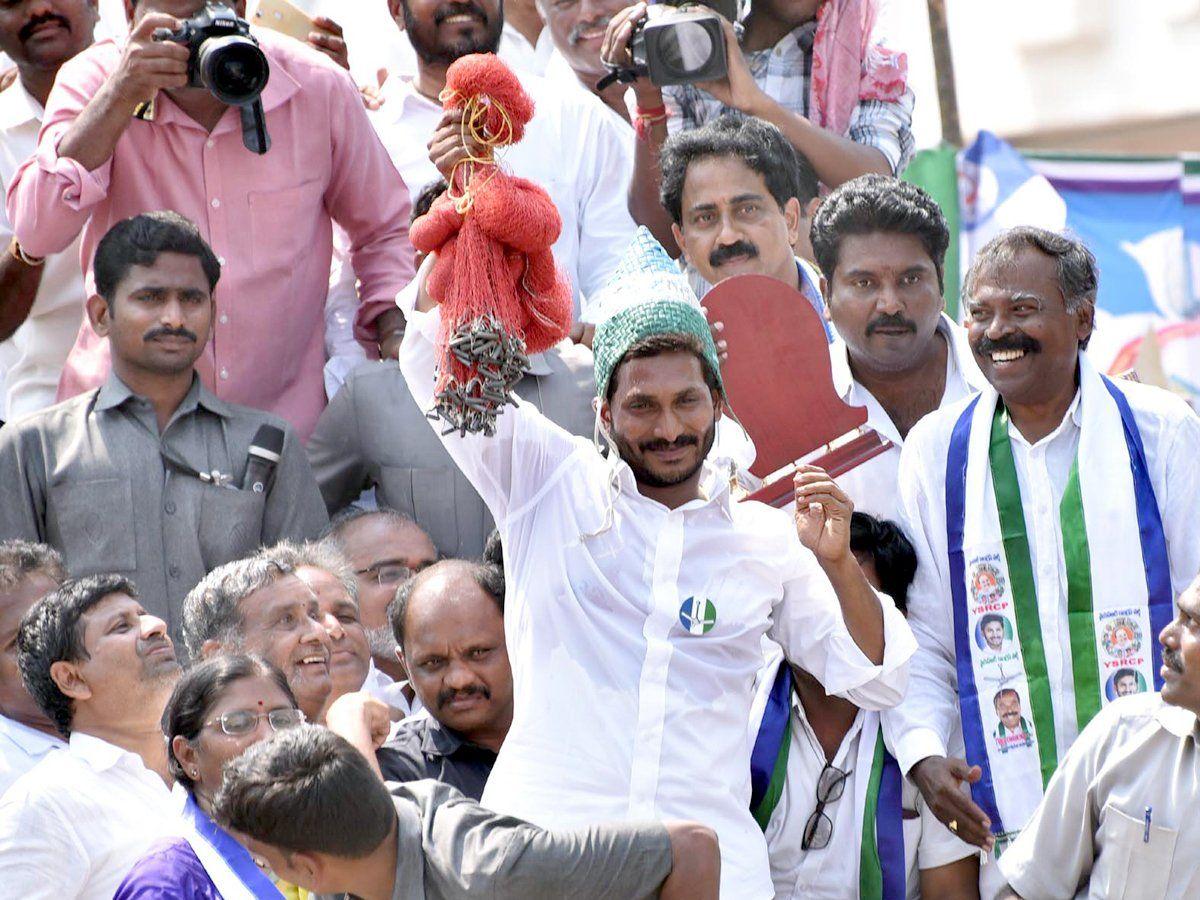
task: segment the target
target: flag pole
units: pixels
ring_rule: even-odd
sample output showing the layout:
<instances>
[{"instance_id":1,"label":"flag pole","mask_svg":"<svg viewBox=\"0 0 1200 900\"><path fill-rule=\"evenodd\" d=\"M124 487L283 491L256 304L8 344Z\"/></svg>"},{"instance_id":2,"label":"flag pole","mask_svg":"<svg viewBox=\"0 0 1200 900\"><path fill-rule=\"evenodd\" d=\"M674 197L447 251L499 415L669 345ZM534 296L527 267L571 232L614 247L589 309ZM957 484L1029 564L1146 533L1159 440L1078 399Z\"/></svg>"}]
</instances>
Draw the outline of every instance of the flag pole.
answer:
<instances>
[{"instance_id":1,"label":"flag pole","mask_svg":"<svg viewBox=\"0 0 1200 900\"><path fill-rule=\"evenodd\" d=\"M952 56L947 23L945 0L927 0L929 22L942 134L942 140L957 148L964 146L959 117Z\"/></svg>"}]
</instances>

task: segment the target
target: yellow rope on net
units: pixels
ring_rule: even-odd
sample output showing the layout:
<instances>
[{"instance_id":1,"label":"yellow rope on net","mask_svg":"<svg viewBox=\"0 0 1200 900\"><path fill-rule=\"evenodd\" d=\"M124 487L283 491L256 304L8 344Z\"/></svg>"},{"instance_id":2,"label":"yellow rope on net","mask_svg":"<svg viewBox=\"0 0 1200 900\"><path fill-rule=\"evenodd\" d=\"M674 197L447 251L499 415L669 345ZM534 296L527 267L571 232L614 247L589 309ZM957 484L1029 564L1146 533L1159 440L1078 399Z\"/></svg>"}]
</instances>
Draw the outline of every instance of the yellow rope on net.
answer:
<instances>
[{"instance_id":1,"label":"yellow rope on net","mask_svg":"<svg viewBox=\"0 0 1200 900\"><path fill-rule=\"evenodd\" d=\"M469 97L463 105L460 126L461 141L467 156L455 163L451 172L447 194L454 201L456 212L464 215L473 205L474 195L494 177L496 163L495 150L513 143L515 131L510 116L505 108L486 95L479 94ZM492 170L484 181L473 190L469 187L476 163L491 166ZM487 127L488 113L493 109L498 113L503 122L497 134L490 134ZM439 96L444 106L448 100L461 96L456 91L446 87ZM462 166L462 192L458 194L455 187Z\"/></svg>"}]
</instances>

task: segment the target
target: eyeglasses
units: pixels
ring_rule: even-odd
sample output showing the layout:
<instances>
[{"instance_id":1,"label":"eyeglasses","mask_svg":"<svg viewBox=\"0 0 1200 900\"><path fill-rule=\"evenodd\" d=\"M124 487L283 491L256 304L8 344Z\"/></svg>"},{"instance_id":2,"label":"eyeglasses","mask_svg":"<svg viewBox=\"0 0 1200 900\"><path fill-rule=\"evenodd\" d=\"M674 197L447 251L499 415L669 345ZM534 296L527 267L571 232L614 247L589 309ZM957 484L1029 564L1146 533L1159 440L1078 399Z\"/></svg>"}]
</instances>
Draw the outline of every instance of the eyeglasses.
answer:
<instances>
[{"instance_id":1,"label":"eyeglasses","mask_svg":"<svg viewBox=\"0 0 1200 900\"><path fill-rule=\"evenodd\" d=\"M232 736L243 736L253 731L260 719L266 718L274 731L280 731L299 726L305 722L305 715L297 708L280 708L261 713L257 713L246 710L231 711L205 723L206 726L218 725L225 734Z\"/></svg>"},{"instance_id":2,"label":"eyeglasses","mask_svg":"<svg viewBox=\"0 0 1200 900\"><path fill-rule=\"evenodd\" d=\"M845 783L851 773L826 763L819 776L816 794L817 805L805 824L801 846L801 850L822 849L827 846L831 837L833 823L824 811L826 806L838 800L843 794Z\"/></svg>"},{"instance_id":3,"label":"eyeglasses","mask_svg":"<svg viewBox=\"0 0 1200 900\"><path fill-rule=\"evenodd\" d=\"M385 562L377 564L361 570L356 570L355 575L366 576L375 581L382 587L394 585L406 580L415 574L420 568L414 568L398 563Z\"/></svg>"}]
</instances>

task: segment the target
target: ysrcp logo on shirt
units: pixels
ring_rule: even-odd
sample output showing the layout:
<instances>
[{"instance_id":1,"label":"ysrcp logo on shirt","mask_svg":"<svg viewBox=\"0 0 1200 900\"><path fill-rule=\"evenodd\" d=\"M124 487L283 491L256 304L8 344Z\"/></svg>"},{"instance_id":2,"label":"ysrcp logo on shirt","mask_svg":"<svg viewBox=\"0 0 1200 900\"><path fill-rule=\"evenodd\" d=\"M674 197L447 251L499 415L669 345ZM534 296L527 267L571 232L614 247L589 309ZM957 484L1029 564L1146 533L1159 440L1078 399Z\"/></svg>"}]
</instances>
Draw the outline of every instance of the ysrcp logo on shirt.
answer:
<instances>
[{"instance_id":1,"label":"ysrcp logo on shirt","mask_svg":"<svg viewBox=\"0 0 1200 900\"><path fill-rule=\"evenodd\" d=\"M694 597L686 599L680 609L679 618L681 625L689 634L697 636L707 634L716 625L717 615L716 608L712 601L702 597Z\"/></svg>"}]
</instances>

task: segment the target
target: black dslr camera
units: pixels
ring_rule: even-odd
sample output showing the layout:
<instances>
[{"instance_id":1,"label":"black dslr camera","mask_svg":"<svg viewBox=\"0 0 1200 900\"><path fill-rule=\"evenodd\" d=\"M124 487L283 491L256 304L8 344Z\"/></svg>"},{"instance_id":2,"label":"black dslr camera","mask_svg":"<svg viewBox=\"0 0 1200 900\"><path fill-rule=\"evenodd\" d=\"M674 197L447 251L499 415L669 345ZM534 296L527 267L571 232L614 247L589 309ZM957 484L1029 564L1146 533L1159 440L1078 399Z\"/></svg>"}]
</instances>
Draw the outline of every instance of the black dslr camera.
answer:
<instances>
[{"instance_id":1,"label":"black dslr camera","mask_svg":"<svg viewBox=\"0 0 1200 900\"><path fill-rule=\"evenodd\" d=\"M153 40L179 43L189 49L188 73L189 86L205 88L223 103L241 108L244 145L252 151L261 154L266 152L270 144L260 99L269 78L269 64L256 39L250 35L249 23L238 16L232 7L226 4L209 2L199 14L183 22L178 30L159 29L154 32Z\"/></svg>"},{"instance_id":2,"label":"black dslr camera","mask_svg":"<svg viewBox=\"0 0 1200 900\"><path fill-rule=\"evenodd\" d=\"M673 7L644 20L629 42L636 75L647 75L653 84L661 86L711 81L724 78L728 72L724 32L718 13L731 21L736 21L737 0L660 0L659 6Z\"/></svg>"}]
</instances>

